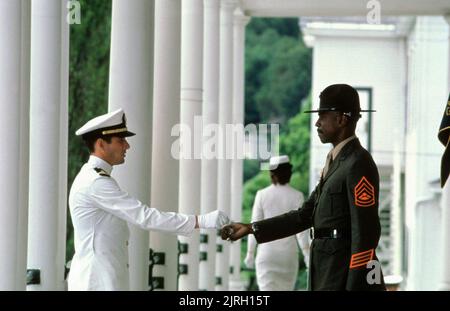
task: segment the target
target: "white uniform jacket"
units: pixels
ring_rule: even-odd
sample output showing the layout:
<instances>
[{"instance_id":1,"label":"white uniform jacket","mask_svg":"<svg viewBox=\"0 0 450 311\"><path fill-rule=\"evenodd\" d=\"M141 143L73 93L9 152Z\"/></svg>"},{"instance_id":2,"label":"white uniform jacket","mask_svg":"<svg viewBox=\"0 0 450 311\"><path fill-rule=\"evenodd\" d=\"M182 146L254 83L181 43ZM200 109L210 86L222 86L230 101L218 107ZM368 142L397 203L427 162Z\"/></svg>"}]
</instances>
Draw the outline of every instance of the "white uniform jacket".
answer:
<instances>
[{"instance_id":1,"label":"white uniform jacket","mask_svg":"<svg viewBox=\"0 0 450 311\"><path fill-rule=\"evenodd\" d=\"M114 178L110 177L112 166L98 157L90 156L89 160L81 169L74 181L70 191L69 201L70 212L74 229L75 254L72 260L68 281L68 290L129 290L128 253L129 223L139 226L144 229L149 229L186 235L190 235L195 228L195 215L190 216L169 212L162 212L155 208L149 207L120 189Z\"/></svg>"},{"instance_id":2,"label":"white uniform jacket","mask_svg":"<svg viewBox=\"0 0 450 311\"><path fill-rule=\"evenodd\" d=\"M295 235L256 246L256 241L253 235L249 235L248 242L248 252L254 254L257 247L255 266L258 286L260 290L267 291L281 291L293 290L294 288L298 270L298 252L299 246L303 253L307 263L309 260L309 238L307 232L305 231ZM297 209L301 206L304 200L303 194L293 188L289 185L275 185L273 184L257 192L254 203L252 213L252 222L274 217Z\"/></svg>"}]
</instances>

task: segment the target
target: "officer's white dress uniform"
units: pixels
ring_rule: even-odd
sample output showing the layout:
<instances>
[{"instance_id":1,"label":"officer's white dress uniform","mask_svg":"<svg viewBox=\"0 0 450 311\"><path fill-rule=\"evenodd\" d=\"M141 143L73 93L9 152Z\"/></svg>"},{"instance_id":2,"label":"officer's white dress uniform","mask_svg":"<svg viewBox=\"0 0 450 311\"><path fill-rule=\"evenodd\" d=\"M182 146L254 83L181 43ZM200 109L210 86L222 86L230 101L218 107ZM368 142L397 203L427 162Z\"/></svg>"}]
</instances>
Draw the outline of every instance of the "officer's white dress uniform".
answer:
<instances>
[{"instance_id":1,"label":"officer's white dress uniform","mask_svg":"<svg viewBox=\"0 0 450 311\"><path fill-rule=\"evenodd\" d=\"M73 182L70 192L69 199L70 212L74 229L75 252L68 277L68 290L129 290L128 247L129 230L127 222L136 225L144 229L168 232L184 235L189 235L193 232L196 222L195 215L186 215L170 212L162 212L154 208L149 207L120 189L119 185L111 175L112 167L109 163L95 156L91 155L87 163L83 166ZM114 125L125 120L123 111L120 109L112 113L98 117L88 122L84 127L77 131L77 135L94 130L105 125L115 131L122 128ZM215 214L211 216L199 215L198 221L200 228L215 228L228 222L228 218Z\"/></svg>"},{"instance_id":2,"label":"officer's white dress uniform","mask_svg":"<svg viewBox=\"0 0 450 311\"><path fill-rule=\"evenodd\" d=\"M298 269L298 253L299 245L302 250L307 267L309 263L309 238L307 232L305 231L296 235L266 243L257 245L256 260L256 276L259 289L263 291L284 291L293 290L296 282ZM283 185L277 184L273 184L263 189L258 191L255 198L252 213L252 222L258 221L280 215L297 209L303 204L304 198L303 194L293 188L288 184ZM251 266L252 256L255 252L257 242L252 234L248 236L248 246L246 264ZM287 163L287 161L281 163Z\"/></svg>"},{"instance_id":3,"label":"officer's white dress uniform","mask_svg":"<svg viewBox=\"0 0 450 311\"><path fill-rule=\"evenodd\" d=\"M69 290L128 290L128 245L129 231L127 222L137 225L145 229L150 229L188 235L195 229L195 216L161 212L154 208L149 207L122 190L114 179L110 175L113 167L101 159L91 155L89 161L84 165L74 181L69 196L69 204L74 230L75 253L71 265L68 282ZM95 168L103 170L96 172Z\"/></svg>"}]
</instances>

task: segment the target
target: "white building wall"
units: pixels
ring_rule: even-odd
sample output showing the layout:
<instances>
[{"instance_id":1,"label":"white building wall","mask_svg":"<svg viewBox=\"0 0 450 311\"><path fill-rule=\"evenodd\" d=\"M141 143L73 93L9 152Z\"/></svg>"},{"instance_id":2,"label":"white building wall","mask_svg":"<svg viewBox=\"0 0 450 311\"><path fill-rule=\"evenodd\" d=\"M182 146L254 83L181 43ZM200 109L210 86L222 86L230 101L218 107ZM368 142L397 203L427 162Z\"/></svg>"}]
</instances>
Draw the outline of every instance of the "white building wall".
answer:
<instances>
[{"instance_id":1,"label":"white building wall","mask_svg":"<svg viewBox=\"0 0 450 311\"><path fill-rule=\"evenodd\" d=\"M430 283L424 284L420 273L426 263L422 260L421 254L425 251L423 241L424 237L420 232L419 214L417 212L419 201L431 199L431 190L429 184L440 177L440 161L442 154L442 149L437 138L438 129L442 116L442 110L447 99L447 71L449 58L448 39L448 25L442 17L418 17L414 27L408 38L408 72L406 140L406 164L405 168L406 180L405 192L406 204L406 219L409 254L407 288L411 290L422 289L432 290L436 287ZM435 260L432 265L436 270L439 265L438 257L432 256ZM440 226L440 221L432 228L437 231Z\"/></svg>"},{"instance_id":2,"label":"white building wall","mask_svg":"<svg viewBox=\"0 0 450 311\"><path fill-rule=\"evenodd\" d=\"M346 83L356 87L372 87L373 97L372 109L378 110L372 116L372 154L376 163L380 166L391 166L393 162L393 153L395 142L402 141L404 124L403 112L405 99L404 94L404 73L405 69L403 40L399 38L368 38L362 37L358 38L330 36L316 36L314 41L313 62L313 81L312 85L313 107L319 107L319 93L328 85L338 83ZM315 123L318 117L314 113L311 124L311 151L310 190L314 188L318 181L320 172L324 165L326 155L331 148L331 144L323 145L317 137ZM370 115L363 113L363 117L360 121L365 122Z\"/></svg>"},{"instance_id":3,"label":"white building wall","mask_svg":"<svg viewBox=\"0 0 450 311\"><path fill-rule=\"evenodd\" d=\"M384 194L393 196L392 217L404 216L400 209L402 190L405 200L405 219L390 222L396 226L390 228L397 234L402 232L403 222L406 222L405 246L407 260L405 268L400 257L402 252L400 247L403 240L402 235L391 241L396 255L393 259L392 272L397 273L406 268L408 272L406 289L437 289L437 273L440 263L438 256L425 256L429 251L428 237L422 232L429 231L433 237L440 232L440 222L431 184L439 177L440 160L442 149L436 137L442 114L442 108L447 99L449 58L449 36L448 25L443 17L417 17L410 30L404 29L400 32L384 36L368 31L364 34L360 31L355 32L331 30L316 32L307 29L306 34L314 36L308 40L313 43L313 83L312 87L313 107L319 107L319 93L327 86L334 83L347 83L356 87L371 87L373 92L372 108L378 111L372 114L372 154L381 172L388 176L389 170L393 170L395 153L397 158L391 182L398 183L400 174L405 171L405 190L401 189L399 185L394 185L391 193ZM332 145L322 145L317 137L315 125L318 115L314 115L312 121L310 184L311 190L316 185L327 154ZM369 115L364 113L362 121ZM425 206L432 206L425 212Z\"/></svg>"}]
</instances>

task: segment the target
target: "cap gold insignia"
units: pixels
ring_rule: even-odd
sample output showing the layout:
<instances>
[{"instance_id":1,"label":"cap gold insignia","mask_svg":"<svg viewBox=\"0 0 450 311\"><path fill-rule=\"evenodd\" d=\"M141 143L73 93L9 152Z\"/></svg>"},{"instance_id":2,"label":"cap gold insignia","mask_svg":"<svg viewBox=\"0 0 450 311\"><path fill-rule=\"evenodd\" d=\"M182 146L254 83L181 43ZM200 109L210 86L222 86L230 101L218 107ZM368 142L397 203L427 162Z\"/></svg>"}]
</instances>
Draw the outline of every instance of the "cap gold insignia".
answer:
<instances>
[{"instance_id":1,"label":"cap gold insignia","mask_svg":"<svg viewBox=\"0 0 450 311\"><path fill-rule=\"evenodd\" d=\"M126 126L125 128L115 129L102 131L102 135L114 134L123 132L127 131L127 130Z\"/></svg>"}]
</instances>

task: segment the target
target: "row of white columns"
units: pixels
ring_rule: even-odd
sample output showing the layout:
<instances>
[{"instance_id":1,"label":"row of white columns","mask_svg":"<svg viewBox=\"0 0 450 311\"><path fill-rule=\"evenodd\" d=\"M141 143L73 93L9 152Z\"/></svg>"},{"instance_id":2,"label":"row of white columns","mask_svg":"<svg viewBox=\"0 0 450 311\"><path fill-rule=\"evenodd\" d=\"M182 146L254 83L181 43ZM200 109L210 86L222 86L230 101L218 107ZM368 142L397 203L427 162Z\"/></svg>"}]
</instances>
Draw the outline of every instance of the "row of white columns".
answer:
<instances>
[{"instance_id":1,"label":"row of white columns","mask_svg":"<svg viewBox=\"0 0 450 311\"><path fill-rule=\"evenodd\" d=\"M35 284L28 286L28 290L63 290L64 284L65 238L67 189L68 67L69 56L68 49L69 36L68 25L65 21L66 13L66 2L57 0L46 0L40 1L21 0L0 2L0 36L2 40L0 47L0 88L1 122L3 129L0 134L7 147L0 151L0 170L2 203L0 209L0 272L0 290L25 290L27 267L36 270Z\"/></svg>"},{"instance_id":2,"label":"row of white columns","mask_svg":"<svg viewBox=\"0 0 450 311\"><path fill-rule=\"evenodd\" d=\"M154 1L138 0L131 2L113 0L109 100L109 110L124 107L130 125L139 135L130 139L132 151L127 154L127 166L115 168L114 174L124 188L139 199L165 211L178 211L189 214L205 213L218 208L230 214L235 221L241 218L242 162L226 160L177 160L172 157L172 127L179 122L193 126L195 116L203 116L203 124L243 122L243 74L244 24L241 19L232 20L236 2L229 0L158 0ZM0 134L9 147L0 152L0 158L5 165L0 166L2 204L0 208L0 251L3 255L0 259L0 290L26 289L26 268L39 270L40 282L28 286L28 290L59 290L64 288L65 235L67 197L68 57L69 27L66 21L67 10L66 1L46 0L35 2L21 0L0 2L0 70L4 73L0 79L0 100L3 112L1 122L5 130ZM177 266L177 236L153 232L149 237L148 232L132 227L129 246L130 289L143 290L150 288L168 290L227 289L230 266L228 243L216 257L216 232L205 231L200 244L198 233L179 241L184 252L179 259L182 269ZM233 275L238 279L240 263L238 249L233 252ZM233 42L233 21L238 40ZM237 61L233 66L233 53Z\"/></svg>"},{"instance_id":3,"label":"row of white columns","mask_svg":"<svg viewBox=\"0 0 450 311\"><path fill-rule=\"evenodd\" d=\"M139 198L164 211L177 211L187 214L207 213L218 208L229 214L235 222L241 219L242 161L220 160L195 159L194 141L201 141L201 132L194 132L195 117L202 117L203 126L216 123L223 124L236 122L243 123L243 94L244 74L243 70L244 28L249 19L241 15L233 17L237 1L223 0L156 0L154 10L154 61L151 57L152 9L147 1L141 0L126 5L120 0L113 0L110 83L110 110L122 106L127 113L129 123L139 134L134 138L130 138L131 148L137 150L129 152L126 167L115 169L114 175L123 187ZM216 238L216 231L203 230L188 237L178 237L151 231L149 242L139 236L138 231L132 231L130 246L140 250L136 252L130 251L130 289L177 290L228 290L230 270L235 284L239 284L240 260L240 243L235 243L231 270L229 245ZM170 134L178 134L182 149L188 143L191 147L191 159L182 158L178 161L172 155L174 139ZM172 132L173 126L179 123L188 126L192 132ZM153 138L143 137L142 133L149 133L153 111ZM151 168L146 167L148 155L151 149ZM148 91L153 83L153 101ZM150 247L150 257L142 255ZM219 137L219 147L226 142ZM153 69L154 81L148 78ZM147 178L147 174L151 175L151 188ZM238 39L233 41L233 30ZM153 61L154 69L148 64ZM237 61L233 63L233 54Z\"/></svg>"}]
</instances>

